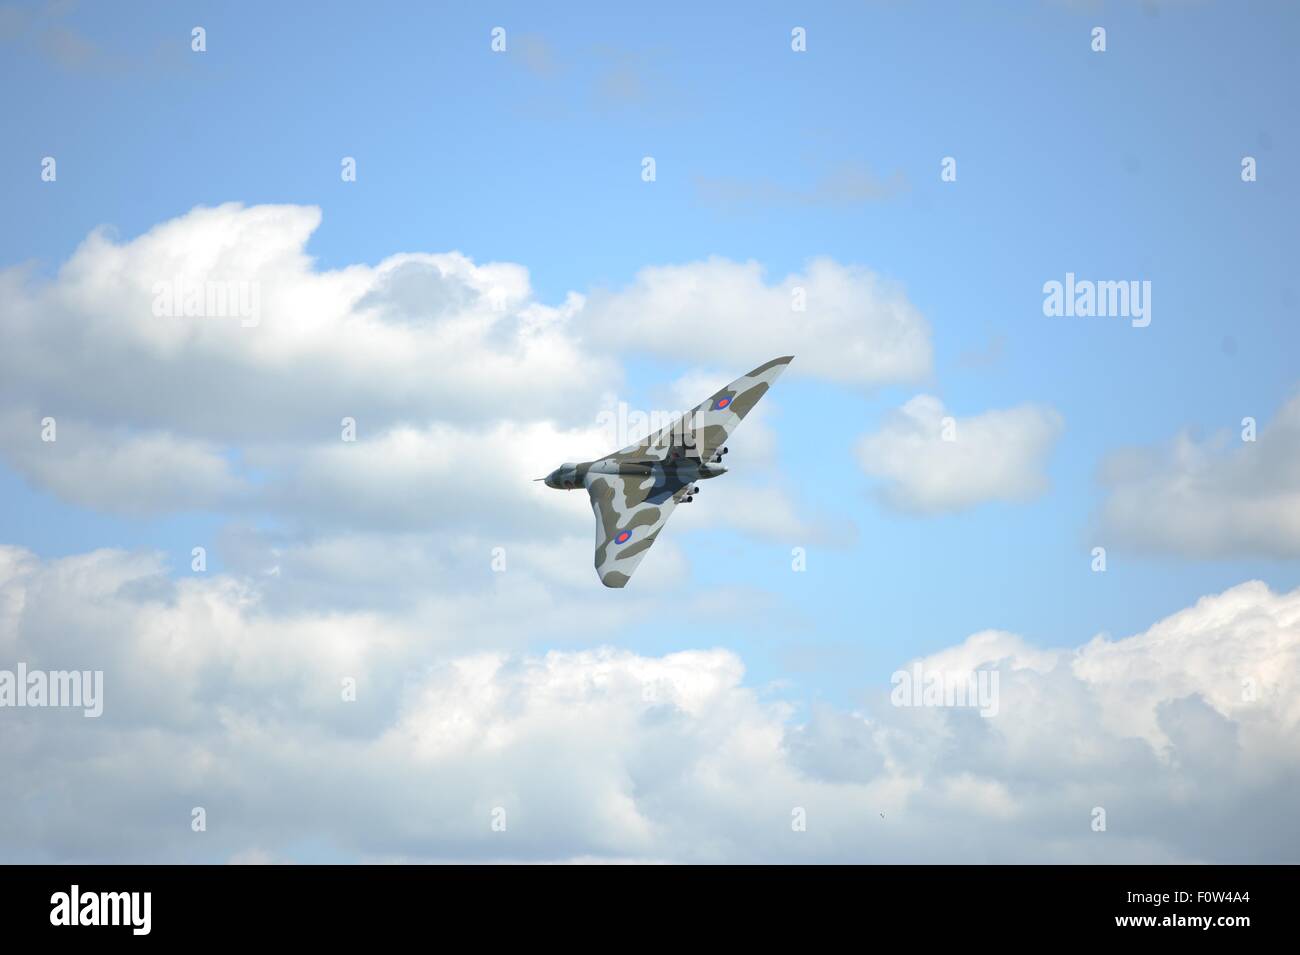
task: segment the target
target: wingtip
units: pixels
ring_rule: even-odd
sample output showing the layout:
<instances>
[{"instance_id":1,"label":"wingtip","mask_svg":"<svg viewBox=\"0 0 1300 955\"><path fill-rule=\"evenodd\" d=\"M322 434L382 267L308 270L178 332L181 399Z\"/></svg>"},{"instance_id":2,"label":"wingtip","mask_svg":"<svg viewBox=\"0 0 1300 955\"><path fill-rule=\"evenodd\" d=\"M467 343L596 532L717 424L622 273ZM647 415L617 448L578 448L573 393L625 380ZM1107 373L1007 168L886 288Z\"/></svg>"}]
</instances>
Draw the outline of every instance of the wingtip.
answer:
<instances>
[{"instance_id":1,"label":"wingtip","mask_svg":"<svg viewBox=\"0 0 1300 955\"><path fill-rule=\"evenodd\" d=\"M752 377L757 376L775 369L782 369L793 360L794 356L790 355L772 359L755 368L747 374Z\"/></svg>"}]
</instances>

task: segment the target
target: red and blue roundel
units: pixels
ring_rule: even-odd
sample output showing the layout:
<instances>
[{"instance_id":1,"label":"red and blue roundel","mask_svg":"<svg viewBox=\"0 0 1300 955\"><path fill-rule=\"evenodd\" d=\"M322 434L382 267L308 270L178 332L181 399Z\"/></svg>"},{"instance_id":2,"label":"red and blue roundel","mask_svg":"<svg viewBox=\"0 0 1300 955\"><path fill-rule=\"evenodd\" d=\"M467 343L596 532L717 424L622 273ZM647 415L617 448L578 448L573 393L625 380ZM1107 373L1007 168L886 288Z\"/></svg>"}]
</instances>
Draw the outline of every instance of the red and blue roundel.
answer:
<instances>
[{"instance_id":1,"label":"red and blue roundel","mask_svg":"<svg viewBox=\"0 0 1300 955\"><path fill-rule=\"evenodd\" d=\"M627 542L631 536L631 531L625 529L617 534L613 541L617 544L622 544Z\"/></svg>"},{"instance_id":2,"label":"red and blue roundel","mask_svg":"<svg viewBox=\"0 0 1300 955\"><path fill-rule=\"evenodd\" d=\"M716 400L714 406L713 405L714 410L722 410L728 407L732 400L730 396L725 396Z\"/></svg>"}]
</instances>

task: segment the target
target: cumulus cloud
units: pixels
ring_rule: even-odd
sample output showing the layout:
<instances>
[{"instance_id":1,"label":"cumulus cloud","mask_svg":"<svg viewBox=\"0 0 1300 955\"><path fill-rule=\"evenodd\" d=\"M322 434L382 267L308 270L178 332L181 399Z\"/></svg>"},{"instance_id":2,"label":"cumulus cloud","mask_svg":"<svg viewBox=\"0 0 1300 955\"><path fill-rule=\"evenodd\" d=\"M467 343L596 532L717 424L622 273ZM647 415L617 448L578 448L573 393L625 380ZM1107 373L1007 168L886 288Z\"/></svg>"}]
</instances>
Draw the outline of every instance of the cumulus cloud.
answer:
<instances>
[{"instance_id":1,"label":"cumulus cloud","mask_svg":"<svg viewBox=\"0 0 1300 955\"><path fill-rule=\"evenodd\" d=\"M176 582L161 574L156 558L107 551L45 562L17 548L0 548L0 655L36 667L105 669L105 714L92 722L71 711L3 710L0 849L9 860L300 860L305 852L336 859L413 860L912 861L1291 861L1300 847L1300 828L1286 820L1299 769L1300 596L1249 583L1205 599L1140 634L1064 650L1035 650L1012 633L985 632L916 663L931 670L995 669L1001 678L998 716L986 720L970 709L893 707L883 685L861 712L820 704L805 718L746 683L743 660L728 650L699 648L648 656L608 647L538 651L474 649L405 615L279 612L265 604L259 584L224 576ZM207 809L208 832L189 832L191 807ZM340 677L357 680L357 702L341 701ZM1091 831L1094 807L1107 809L1107 831ZM806 811L807 832L791 829L793 810ZM504 810L505 832L491 830L495 810ZM483 603L480 618L502 614L496 603Z\"/></svg>"},{"instance_id":2,"label":"cumulus cloud","mask_svg":"<svg viewBox=\"0 0 1300 955\"><path fill-rule=\"evenodd\" d=\"M477 265L459 254L397 254L376 265L317 271L304 246L321 219L315 207L225 205L194 210L127 242L116 242L102 229L83 242L50 282L18 269L0 270L0 298L8 344L0 354L0 400L51 415L180 432L213 440L301 440L336 431L341 416L352 416L374 432L401 423L433 420L492 421L526 408L529 416L582 422L599 393L619 382L619 369L607 358L582 351L564 329L579 299L551 308L533 300L526 271L513 263ZM243 312L229 302L213 316L208 296L231 288L242 296Z\"/></svg>"},{"instance_id":3,"label":"cumulus cloud","mask_svg":"<svg viewBox=\"0 0 1300 955\"><path fill-rule=\"evenodd\" d=\"M1064 425L1061 416L1055 410L1030 404L960 418L948 415L941 399L925 394L916 396L887 417L879 430L862 438L856 452L866 474L884 480L878 495L889 506L908 513L929 514L961 511L989 501L1026 501L1047 489L1046 460Z\"/></svg>"},{"instance_id":4,"label":"cumulus cloud","mask_svg":"<svg viewBox=\"0 0 1300 955\"><path fill-rule=\"evenodd\" d=\"M1111 454L1103 464L1101 478L1108 492L1099 516L1099 534L1107 540L1141 551L1204 558L1249 557L1294 558L1300 555L1300 394L1286 402L1271 421L1258 430L1255 441L1240 441L1240 434L1222 435L1200 443L1185 432L1164 447L1131 449Z\"/></svg>"},{"instance_id":5,"label":"cumulus cloud","mask_svg":"<svg viewBox=\"0 0 1300 955\"><path fill-rule=\"evenodd\" d=\"M319 270L305 248L321 217L316 207L230 204L191 211L124 242L99 229L85 240L51 280L17 268L0 270L0 303L7 343L0 355L0 444L7 463L33 484L75 504L134 517L186 511L220 512L251 520L269 516L293 528L358 533L477 529L484 538L515 541L565 531L591 521L584 502L567 501L530 481L563 461L592 459L613 450L599 415L623 384L615 356L582 340L592 323L580 294L570 293L556 306L536 300L525 267L510 263L477 264L458 253L397 253L376 264ZM751 534L808 539L815 530L782 487L768 486L760 492L773 511L764 522L737 506L713 517ZM757 420L751 423L757 460L771 456L774 439ZM691 406L747 366L721 373L682 407ZM42 423L54 418L58 441L43 440ZM342 441L345 418L355 423L355 441Z\"/></svg>"},{"instance_id":6,"label":"cumulus cloud","mask_svg":"<svg viewBox=\"0 0 1300 955\"><path fill-rule=\"evenodd\" d=\"M865 387L924 379L931 370L932 352L928 322L901 289L867 269L842 265L828 259L813 260L804 271L769 284L759 263L713 258L703 262L643 269L628 288L593 292L582 312L581 323L588 339L605 347L676 358L684 353L725 362L741 372L779 355L796 354L790 373L809 374L847 385ZM802 301L805 311L791 307Z\"/></svg>"},{"instance_id":7,"label":"cumulus cloud","mask_svg":"<svg viewBox=\"0 0 1300 955\"><path fill-rule=\"evenodd\" d=\"M123 428L98 429L77 418L55 418L48 426L28 413L0 411L0 442L6 450L8 463L32 484L48 490L64 500L113 513L143 516L165 511L205 510L217 507L239 508L252 490L219 444L160 432L135 433Z\"/></svg>"},{"instance_id":8,"label":"cumulus cloud","mask_svg":"<svg viewBox=\"0 0 1300 955\"><path fill-rule=\"evenodd\" d=\"M850 546L856 539L856 525L831 515L818 507L805 508L796 503L796 497L779 484L763 484L739 478L733 481L728 474L726 485L713 490L716 485L702 484L700 501L707 500L709 505L706 509L692 504L689 527L724 527L734 529L758 539L774 542L787 546L820 545L834 547Z\"/></svg>"},{"instance_id":9,"label":"cumulus cloud","mask_svg":"<svg viewBox=\"0 0 1300 955\"><path fill-rule=\"evenodd\" d=\"M760 633L781 608L770 594L721 586L693 593L683 531L722 526L787 545L840 540L790 489L776 444L781 392L760 404L727 460L735 467L660 540L626 593L593 586L589 502L532 483L548 466L612 450L597 414L623 386L617 354L666 354L693 340L692 368L664 391L665 406L687 408L733 375L777 354L797 352L799 372L862 388L929 373L929 329L904 296L867 271L823 261L772 286L755 265L716 260L643 272L627 290L538 302L522 266L420 252L322 272L304 251L320 213L307 207L200 208L128 242L94 233L50 280L19 269L0 270L0 304L8 336L0 357L0 448L11 468L67 501L130 516L205 510L219 513L210 574L187 575L190 541L172 556L104 550L54 560L0 545L0 665L105 670L105 713L0 709L0 855L11 860L302 861L307 858L723 861L1209 860L1294 858L1296 829L1276 826L1296 781L1296 647L1300 597L1249 583L1202 602L1132 638L1043 651L1018 635L989 630L918 663L927 669L997 671L1003 697L993 720L968 710L892 708L884 678L865 674L861 710L818 704L805 716L748 681L739 654L685 638L657 656L604 645L662 621L664 592L683 620L731 620ZM1054 412L1029 406L956 420L956 444L940 444L943 405L921 395L862 444L896 506L930 513L1042 490L1042 463L1062 424ZM158 287L257 282L258 320L156 313ZM1091 833L1089 812L1100 804L1111 813L1108 833ZM189 831L191 807L208 809L208 833ZM340 440L342 417L356 418L357 441ZM45 416L57 418L57 442L40 440ZM807 291L808 312L789 310L796 287ZM793 809L807 810L808 831L791 830ZM357 701L343 702L341 680L356 680ZM495 809L506 810L507 832L490 830Z\"/></svg>"}]
</instances>

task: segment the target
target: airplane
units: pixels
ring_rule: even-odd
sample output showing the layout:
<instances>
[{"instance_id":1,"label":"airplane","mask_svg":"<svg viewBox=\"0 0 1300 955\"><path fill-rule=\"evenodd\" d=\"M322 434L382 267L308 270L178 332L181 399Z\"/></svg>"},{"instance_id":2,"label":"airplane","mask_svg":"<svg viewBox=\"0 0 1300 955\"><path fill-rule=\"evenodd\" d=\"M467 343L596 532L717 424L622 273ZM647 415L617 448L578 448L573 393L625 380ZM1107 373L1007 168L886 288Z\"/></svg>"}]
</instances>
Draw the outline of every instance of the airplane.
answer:
<instances>
[{"instance_id":1,"label":"airplane","mask_svg":"<svg viewBox=\"0 0 1300 955\"><path fill-rule=\"evenodd\" d=\"M699 490L697 482L718 477L728 470L721 462L728 449L724 443L794 358L789 356L770 360L725 386L672 423L631 446L595 461L563 464L541 480L550 488L569 490L586 488L596 519L595 569L602 583L609 588L624 588L678 502L691 503Z\"/></svg>"}]
</instances>

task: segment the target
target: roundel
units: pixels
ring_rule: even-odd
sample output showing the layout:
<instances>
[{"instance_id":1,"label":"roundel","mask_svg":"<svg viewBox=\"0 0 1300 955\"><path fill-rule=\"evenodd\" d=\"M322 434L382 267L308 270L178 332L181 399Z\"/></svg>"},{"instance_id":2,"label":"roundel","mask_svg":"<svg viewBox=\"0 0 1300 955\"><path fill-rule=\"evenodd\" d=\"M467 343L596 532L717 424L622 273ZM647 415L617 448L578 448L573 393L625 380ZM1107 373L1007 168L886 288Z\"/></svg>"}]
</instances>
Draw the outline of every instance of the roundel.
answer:
<instances>
[{"instance_id":1,"label":"roundel","mask_svg":"<svg viewBox=\"0 0 1300 955\"><path fill-rule=\"evenodd\" d=\"M622 544L629 540L631 536L631 530L624 530L619 532L614 539L615 543Z\"/></svg>"},{"instance_id":2,"label":"roundel","mask_svg":"<svg viewBox=\"0 0 1300 955\"><path fill-rule=\"evenodd\" d=\"M729 406L732 399L728 395L720 398L715 402L714 407L715 410L722 410Z\"/></svg>"}]
</instances>

